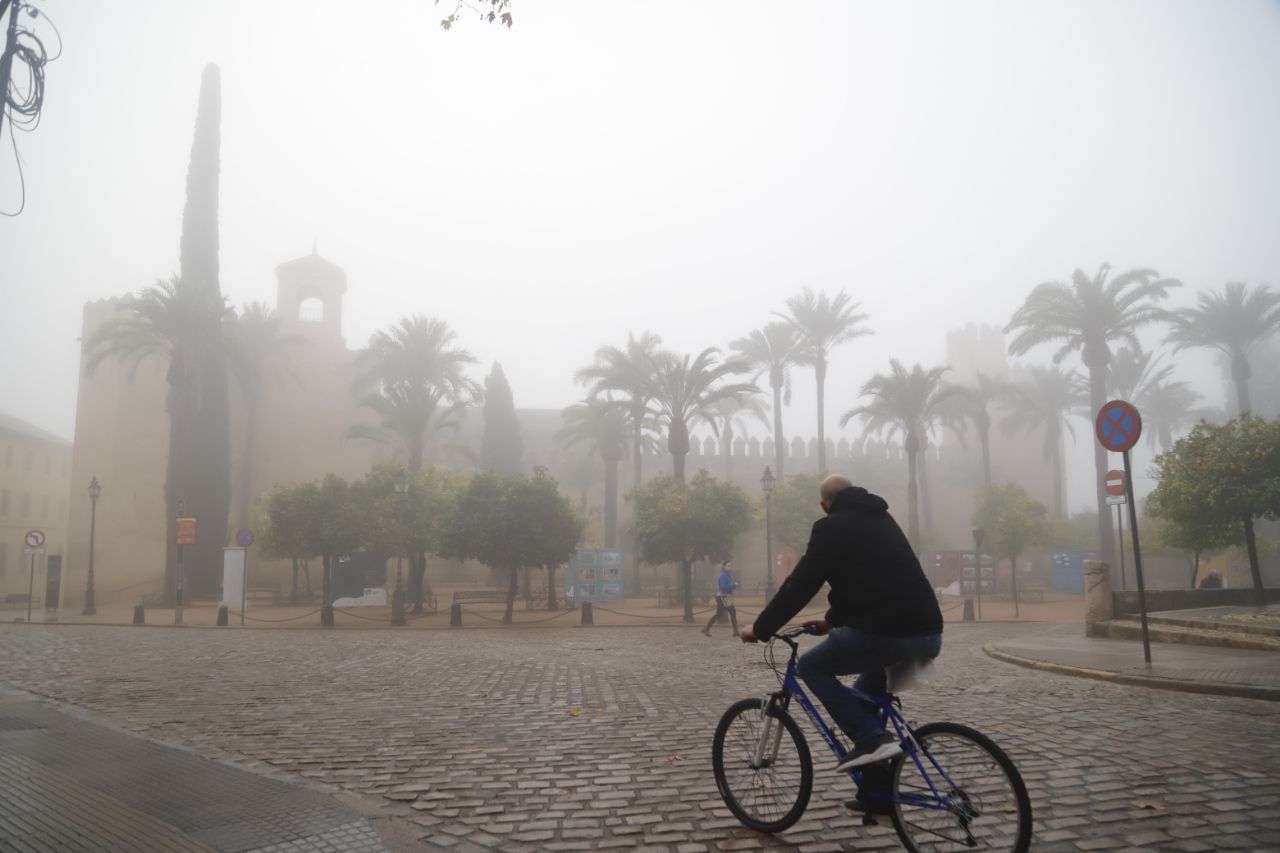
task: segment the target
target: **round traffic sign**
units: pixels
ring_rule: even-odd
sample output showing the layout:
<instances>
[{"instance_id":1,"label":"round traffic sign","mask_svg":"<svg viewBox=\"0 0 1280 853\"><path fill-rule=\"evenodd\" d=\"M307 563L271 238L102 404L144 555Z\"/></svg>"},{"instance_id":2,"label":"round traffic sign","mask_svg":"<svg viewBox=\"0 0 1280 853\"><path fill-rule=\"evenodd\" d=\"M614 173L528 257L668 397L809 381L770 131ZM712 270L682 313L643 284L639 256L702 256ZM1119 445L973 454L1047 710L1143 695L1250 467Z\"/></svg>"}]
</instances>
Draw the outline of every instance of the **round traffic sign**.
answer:
<instances>
[{"instance_id":1,"label":"round traffic sign","mask_svg":"<svg viewBox=\"0 0 1280 853\"><path fill-rule=\"evenodd\" d=\"M252 545L255 540L254 532L246 528L241 528L236 535L237 544L241 547L247 548Z\"/></svg>"},{"instance_id":2,"label":"round traffic sign","mask_svg":"<svg viewBox=\"0 0 1280 853\"><path fill-rule=\"evenodd\" d=\"M1104 486L1107 494L1113 496L1124 495L1126 491L1124 473L1119 470L1111 470L1107 472L1104 481Z\"/></svg>"},{"instance_id":3,"label":"round traffic sign","mask_svg":"<svg viewBox=\"0 0 1280 853\"><path fill-rule=\"evenodd\" d=\"M1104 405L1099 411L1095 423L1095 433L1103 447L1113 452L1124 452L1130 449L1137 441L1141 434L1142 424L1141 417L1135 407L1123 400L1112 400Z\"/></svg>"},{"instance_id":4,"label":"round traffic sign","mask_svg":"<svg viewBox=\"0 0 1280 853\"><path fill-rule=\"evenodd\" d=\"M46 538L44 533L37 529L29 530L25 535L25 543L28 548L39 548L43 546Z\"/></svg>"}]
</instances>

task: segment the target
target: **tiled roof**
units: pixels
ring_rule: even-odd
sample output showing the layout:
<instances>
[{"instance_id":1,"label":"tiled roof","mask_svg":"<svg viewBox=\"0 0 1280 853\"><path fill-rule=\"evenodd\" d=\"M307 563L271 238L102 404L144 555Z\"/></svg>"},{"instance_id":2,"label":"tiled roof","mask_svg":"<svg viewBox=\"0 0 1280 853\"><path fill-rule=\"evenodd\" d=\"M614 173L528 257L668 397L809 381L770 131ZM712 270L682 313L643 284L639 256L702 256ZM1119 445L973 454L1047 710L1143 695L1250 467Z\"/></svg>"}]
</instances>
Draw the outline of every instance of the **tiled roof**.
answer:
<instances>
[{"instance_id":1,"label":"tiled roof","mask_svg":"<svg viewBox=\"0 0 1280 853\"><path fill-rule=\"evenodd\" d=\"M26 438L56 445L60 447L71 448L71 441L41 429L27 422L0 412L0 434L6 433L13 434Z\"/></svg>"}]
</instances>

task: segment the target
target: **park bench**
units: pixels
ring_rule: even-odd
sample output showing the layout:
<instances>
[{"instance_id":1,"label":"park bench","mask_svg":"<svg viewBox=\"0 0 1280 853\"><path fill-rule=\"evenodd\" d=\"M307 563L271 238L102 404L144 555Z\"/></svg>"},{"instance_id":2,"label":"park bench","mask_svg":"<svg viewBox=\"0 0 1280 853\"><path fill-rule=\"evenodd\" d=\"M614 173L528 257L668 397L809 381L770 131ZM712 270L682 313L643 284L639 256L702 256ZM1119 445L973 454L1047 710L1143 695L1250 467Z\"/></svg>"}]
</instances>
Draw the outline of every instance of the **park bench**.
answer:
<instances>
[{"instance_id":1,"label":"park bench","mask_svg":"<svg viewBox=\"0 0 1280 853\"><path fill-rule=\"evenodd\" d=\"M499 604L505 604L507 599L507 593L503 591L488 589L490 590L470 590L454 591L453 596L453 604L476 604L480 603Z\"/></svg>"},{"instance_id":2,"label":"park bench","mask_svg":"<svg viewBox=\"0 0 1280 853\"><path fill-rule=\"evenodd\" d=\"M39 607L41 602L39 597L32 599L28 594L22 593L9 593L4 598L4 605L9 606L17 606L22 607L27 605L29 600L33 607Z\"/></svg>"}]
</instances>

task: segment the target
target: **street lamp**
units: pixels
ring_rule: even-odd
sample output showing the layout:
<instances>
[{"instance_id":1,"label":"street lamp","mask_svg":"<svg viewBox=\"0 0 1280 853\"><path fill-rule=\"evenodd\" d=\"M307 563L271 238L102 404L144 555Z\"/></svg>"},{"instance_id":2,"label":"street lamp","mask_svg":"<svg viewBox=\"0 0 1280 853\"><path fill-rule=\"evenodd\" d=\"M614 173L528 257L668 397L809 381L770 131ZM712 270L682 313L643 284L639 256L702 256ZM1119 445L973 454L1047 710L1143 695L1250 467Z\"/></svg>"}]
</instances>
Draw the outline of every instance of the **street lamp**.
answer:
<instances>
[{"instance_id":1,"label":"street lamp","mask_svg":"<svg viewBox=\"0 0 1280 853\"><path fill-rule=\"evenodd\" d=\"M771 533L771 513L770 498L776 482L775 478L770 468L766 466L761 477L760 484L765 496L766 522L766 578L765 591L766 603L772 600L774 593L773 560Z\"/></svg>"},{"instance_id":2,"label":"street lamp","mask_svg":"<svg viewBox=\"0 0 1280 853\"><path fill-rule=\"evenodd\" d=\"M978 528L972 531L975 549L975 579L977 595L977 610L978 620L981 621L981 583L982 579L981 566L981 548L985 534L984 529Z\"/></svg>"},{"instance_id":3,"label":"street lamp","mask_svg":"<svg viewBox=\"0 0 1280 853\"><path fill-rule=\"evenodd\" d=\"M89 548L89 559L87 579L82 615L96 615L94 583L94 553L96 533L96 504L101 492L101 486L94 475L88 487L88 492L91 502L91 524Z\"/></svg>"},{"instance_id":4,"label":"street lamp","mask_svg":"<svg viewBox=\"0 0 1280 853\"><path fill-rule=\"evenodd\" d=\"M397 567L396 584L392 596L392 608L391 625L400 626L406 623L404 611L404 595L402 573L404 543L397 557ZM393 482L395 491L398 496L400 521L402 530L404 525L404 510L405 496L408 492L409 486L409 480L406 472L402 469L396 473Z\"/></svg>"}]
</instances>

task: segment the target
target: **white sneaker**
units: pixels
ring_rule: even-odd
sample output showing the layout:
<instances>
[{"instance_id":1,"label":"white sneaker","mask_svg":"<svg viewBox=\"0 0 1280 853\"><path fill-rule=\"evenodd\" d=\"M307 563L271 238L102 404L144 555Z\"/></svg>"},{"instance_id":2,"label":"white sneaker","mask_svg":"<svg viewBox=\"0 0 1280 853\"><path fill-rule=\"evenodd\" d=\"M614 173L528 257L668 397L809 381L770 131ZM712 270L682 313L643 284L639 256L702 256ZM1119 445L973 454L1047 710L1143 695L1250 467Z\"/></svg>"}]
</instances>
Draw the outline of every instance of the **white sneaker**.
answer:
<instances>
[{"instance_id":1,"label":"white sneaker","mask_svg":"<svg viewBox=\"0 0 1280 853\"><path fill-rule=\"evenodd\" d=\"M890 759L902 753L901 745L893 735L885 733L876 738L867 739L865 744L860 744L841 761L836 765L835 771L842 772L858 767Z\"/></svg>"}]
</instances>

